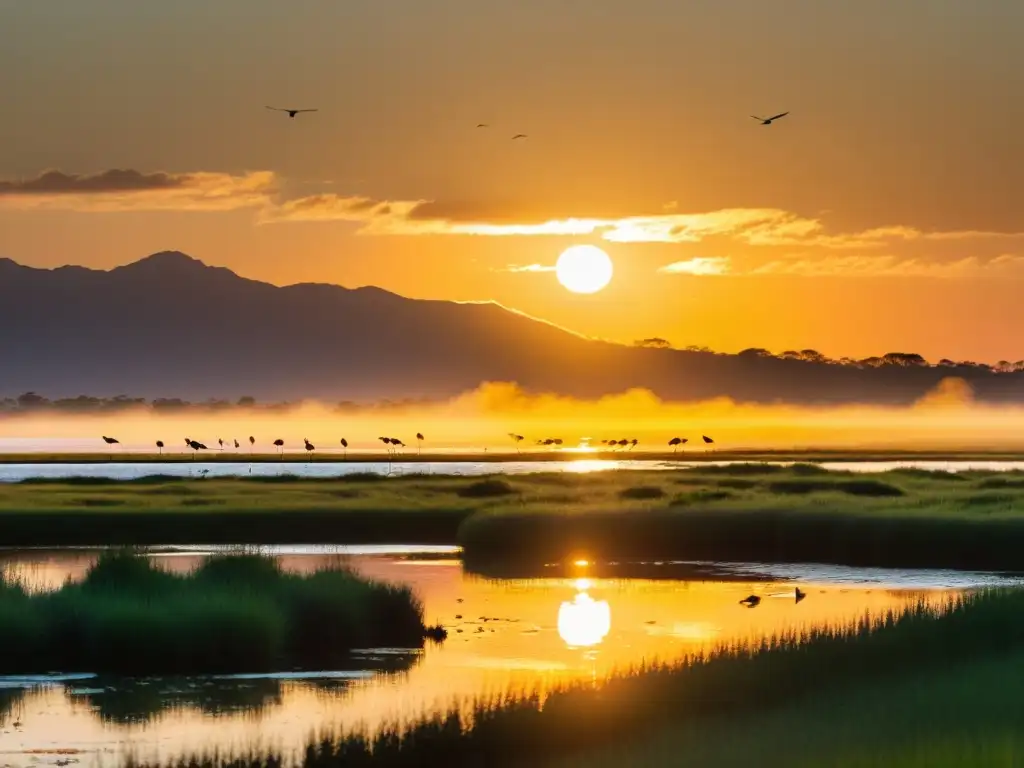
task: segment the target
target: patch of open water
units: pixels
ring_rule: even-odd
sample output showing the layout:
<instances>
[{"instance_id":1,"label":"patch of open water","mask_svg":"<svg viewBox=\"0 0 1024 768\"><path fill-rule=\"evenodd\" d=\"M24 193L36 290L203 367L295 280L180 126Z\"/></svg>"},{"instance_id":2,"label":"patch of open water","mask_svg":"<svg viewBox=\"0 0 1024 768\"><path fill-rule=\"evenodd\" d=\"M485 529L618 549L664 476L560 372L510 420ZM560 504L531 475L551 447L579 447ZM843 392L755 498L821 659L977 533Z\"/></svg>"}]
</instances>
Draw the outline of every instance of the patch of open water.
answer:
<instances>
[{"instance_id":1,"label":"patch of open water","mask_svg":"<svg viewBox=\"0 0 1024 768\"><path fill-rule=\"evenodd\" d=\"M815 565L697 564L701 578L589 578L585 566L573 577L491 580L464 573L455 547L290 547L264 547L292 571L308 572L342 558L366 576L410 585L423 602L427 623L441 622L450 630L447 642L422 649L364 649L352 655L351 668L299 674L288 672L210 677L117 679L85 675L0 678L0 765L53 764L75 752L83 763L98 757L110 765L131 751L141 757L168 758L190 751L247 749L255 745L300 749L310 732L337 725L352 728L416 716L461 700L513 690L542 688L573 680L595 680L647 660L668 661L724 642L756 640L770 634L844 623L902 608L916 600L942 601L959 589L1021 582L1020 577L940 571L857 569ZM53 589L68 579L80 579L97 554L93 550L0 550L0 566L35 589ZM188 571L215 547L169 547L156 550L164 568ZM763 597L759 607L750 610L738 602L751 593ZM808 594L799 604L793 599L796 585Z\"/></svg>"}]
</instances>

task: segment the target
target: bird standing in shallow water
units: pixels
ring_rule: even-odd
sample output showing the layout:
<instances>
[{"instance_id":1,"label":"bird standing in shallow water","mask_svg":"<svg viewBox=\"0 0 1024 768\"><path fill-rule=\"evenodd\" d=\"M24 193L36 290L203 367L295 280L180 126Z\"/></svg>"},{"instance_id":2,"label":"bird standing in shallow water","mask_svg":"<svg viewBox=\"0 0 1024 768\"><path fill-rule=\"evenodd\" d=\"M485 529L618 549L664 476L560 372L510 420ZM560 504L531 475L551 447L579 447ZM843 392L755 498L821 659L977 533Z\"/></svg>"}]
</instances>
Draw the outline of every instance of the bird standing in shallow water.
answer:
<instances>
[{"instance_id":1,"label":"bird standing in shallow water","mask_svg":"<svg viewBox=\"0 0 1024 768\"><path fill-rule=\"evenodd\" d=\"M761 598L756 595L751 595L746 598L740 601L739 600L740 604L744 604L751 608L756 607L761 602Z\"/></svg>"}]
</instances>

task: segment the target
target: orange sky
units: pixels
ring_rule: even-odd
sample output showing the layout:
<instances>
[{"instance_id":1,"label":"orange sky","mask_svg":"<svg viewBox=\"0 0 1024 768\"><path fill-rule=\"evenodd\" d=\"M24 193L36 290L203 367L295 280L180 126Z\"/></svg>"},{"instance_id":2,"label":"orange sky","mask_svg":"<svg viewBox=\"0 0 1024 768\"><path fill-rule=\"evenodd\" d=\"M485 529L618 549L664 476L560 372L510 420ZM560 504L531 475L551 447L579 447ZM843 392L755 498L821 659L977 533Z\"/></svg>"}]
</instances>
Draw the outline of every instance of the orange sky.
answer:
<instances>
[{"instance_id":1,"label":"orange sky","mask_svg":"<svg viewBox=\"0 0 1024 768\"><path fill-rule=\"evenodd\" d=\"M1024 85L1024 5L1007 0L780 0L723 0L678 4L663 0L362 2L225 0L216 3L49 0L11 5L0 28L0 70L7 72L0 136L0 254L37 267L74 263L107 268L170 248L275 284L312 281L378 285L415 298L493 299L591 335L626 341L651 336L723 350L813 348L835 356L864 356L892 351L991 361L1022 358L1014 338L1024 316L1019 294L1024 268L1024 145L1018 140L1024 106L1009 97ZM593 296L569 295L548 271L512 272L509 266L549 265L574 243L597 243L613 257L617 273L610 288ZM263 108L265 104L321 109L293 120ZM748 116L788 110L793 114L767 129ZM101 175L111 169L132 169L136 174ZM38 177L52 168L72 176Z\"/></svg>"}]
</instances>

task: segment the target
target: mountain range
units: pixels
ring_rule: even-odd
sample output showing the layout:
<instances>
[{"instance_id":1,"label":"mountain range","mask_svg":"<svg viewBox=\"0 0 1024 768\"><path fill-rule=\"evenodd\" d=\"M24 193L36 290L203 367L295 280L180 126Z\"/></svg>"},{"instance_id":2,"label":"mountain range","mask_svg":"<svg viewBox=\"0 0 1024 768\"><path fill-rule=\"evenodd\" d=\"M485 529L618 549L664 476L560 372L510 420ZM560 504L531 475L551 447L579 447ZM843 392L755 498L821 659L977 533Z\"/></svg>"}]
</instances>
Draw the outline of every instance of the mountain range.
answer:
<instances>
[{"instance_id":1,"label":"mountain range","mask_svg":"<svg viewBox=\"0 0 1024 768\"><path fill-rule=\"evenodd\" d=\"M280 287L244 278L177 252L162 252L107 272L71 266L51 270L31 268L0 258L0 397L35 391L52 398L126 393L136 397L235 398L246 395L264 402L315 398L326 402L451 397L489 381L517 382L524 390L590 398L641 387L669 400L699 400L722 396L748 402L907 404L919 399L951 375L965 380L981 402L1024 402L1024 371L966 364L930 365L911 353L842 364L813 355L774 356L756 348L737 354L620 344L591 339L494 304L408 299L375 287L351 289L322 283Z\"/></svg>"}]
</instances>

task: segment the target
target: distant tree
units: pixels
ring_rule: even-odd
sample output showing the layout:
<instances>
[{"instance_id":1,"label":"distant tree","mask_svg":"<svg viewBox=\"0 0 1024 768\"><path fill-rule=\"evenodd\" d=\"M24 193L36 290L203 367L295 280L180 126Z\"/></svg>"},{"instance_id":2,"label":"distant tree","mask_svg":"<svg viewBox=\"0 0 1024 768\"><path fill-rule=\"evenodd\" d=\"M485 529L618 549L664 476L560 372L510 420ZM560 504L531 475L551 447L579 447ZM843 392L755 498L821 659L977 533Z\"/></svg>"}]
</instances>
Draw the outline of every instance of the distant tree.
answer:
<instances>
[{"instance_id":1,"label":"distant tree","mask_svg":"<svg viewBox=\"0 0 1024 768\"><path fill-rule=\"evenodd\" d=\"M823 363L829 362L829 358L817 351L812 349L805 349L800 351L799 355L801 359L808 362Z\"/></svg>"},{"instance_id":2,"label":"distant tree","mask_svg":"<svg viewBox=\"0 0 1024 768\"><path fill-rule=\"evenodd\" d=\"M178 398L169 399L161 398L152 401L151 406L154 410L176 410L188 408L192 405L187 401L182 400Z\"/></svg>"},{"instance_id":3,"label":"distant tree","mask_svg":"<svg viewBox=\"0 0 1024 768\"><path fill-rule=\"evenodd\" d=\"M666 339L658 337L653 337L635 341L633 346L647 348L671 348L671 343Z\"/></svg>"},{"instance_id":4,"label":"distant tree","mask_svg":"<svg viewBox=\"0 0 1024 768\"><path fill-rule=\"evenodd\" d=\"M880 357L874 356L872 357L865 358L859 361L859 366L867 368L876 368L885 365L885 360Z\"/></svg>"},{"instance_id":5,"label":"distant tree","mask_svg":"<svg viewBox=\"0 0 1024 768\"><path fill-rule=\"evenodd\" d=\"M753 358L763 358L772 357L772 353L768 350L763 348L747 348L738 353L738 357Z\"/></svg>"},{"instance_id":6,"label":"distant tree","mask_svg":"<svg viewBox=\"0 0 1024 768\"><path fill-rule=\"evenodd\" d=\"M777 356L782 359L793 360L797 360L801 359L801 353L795 350L787 350L783 352Z\"/></svg>"},{"instance_id":7,"label":"distant tree","mask_svg":"<svg viewBox=\"0 0 1024 768\"><path fill-rule=\"evenodd\" d=\"M953 360L946 358L940 359L937 365L940 367L956 367L957 363Z\"/></svg>"},{"instance_id":8,"label":"distant tree","mask_svg":"<svg viewBox=\"0 0 1024 768\"><path fill-rule=\"evenodd\" d=\"M882 358L884 364L901 366L906 367L924 367L928 365L927 361L921 355L914 353L902 353L894 352L885 354Z\"/></svg>"},{"instance_id":9,"label":"distant tree","mask_svg":"<svg viewBox=\"0 0 1024 768\"><path fill-rule=\"evenodd\" d=\"M40 408L46 406L49 402L46 398L34 392L30 391L18 396L17 400L19 408L28 409Z\"/></svg>"},{"instance_id":10,"label":"distant tree","mask_svg":"<svg viewBox=\"0 0 1024 768\"><path fill-rule=\"evenodd\" d=\"M256 399L251 396L244 396L239 398L237 404L239 407L250 408L254 407L256 404Z\"/></svg>"},{"instance_id":11,"label":"distant tree","mask_svg":"<svg viewBox=\"0 0 1024 768\"><path fill-rule=\"evenodd\" d=\"M702 353L709 354L715 354L711 348L704 346L693 345L689 345L683 348L685 351Z\"/></svg>"}]
</instances>

